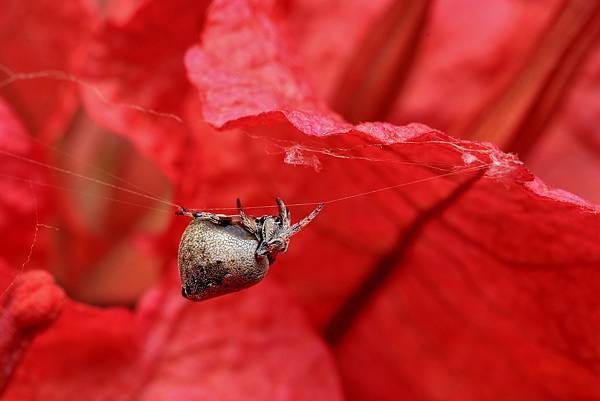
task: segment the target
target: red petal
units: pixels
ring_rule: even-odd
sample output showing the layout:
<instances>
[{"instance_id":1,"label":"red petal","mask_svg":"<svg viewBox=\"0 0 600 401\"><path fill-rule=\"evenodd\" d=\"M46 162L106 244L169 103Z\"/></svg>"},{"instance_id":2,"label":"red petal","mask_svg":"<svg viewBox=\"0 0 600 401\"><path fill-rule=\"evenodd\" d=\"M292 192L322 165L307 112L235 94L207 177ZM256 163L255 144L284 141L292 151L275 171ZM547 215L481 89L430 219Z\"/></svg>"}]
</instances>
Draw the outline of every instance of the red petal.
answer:
<instances>
[{"instance_id":1,"label":"red petal","mask_svg":"<svg viewBox=\"0 0 600 401\"><path fill-rule=\"evenodd\" d=\"M322 102L312 95L310 88L304 82L297 79L293 66L279 61L282 54L288 55L285 49L281 49L277 38L279 32L264 25L271 24L269 12L258 14L257 18L249 19L247 14L253 11L243 0L242 1L216 2L208 22L211 28L205 31L203 47L195 46L186 53L186 64L190 78L194 84L203 89L202 96L204 101L203 113L207 121L218 126L224 126L227 122L248 116L275 111L283 113L290 122L311 135L321 135L328 132L350 131L351 126L331 114ZM276 115L264 117L278 119ZM285 91L281 90L281 85L286 85Z\"/></svg>"},{"instance_id":2,"label":"red petal","mask_svg":"<svg viewBox=\"0 0 600 401\"><path fill-rule=\"evenodd\" d=\"M560 186L570 190L594 202L600 203L600 185L598 185L598 175L600 171L600 134L597 117L600 113L600 79L600 47L596 46L594 51L585 62L570 91L570 96L566 99L565 104L557 114L545 137L538 146L528 162L534 172L543 173L545 181L555 186Z\"/></svg>"},{"instance_id":3,"label":"red petal","mask_svg":"<svg viewBox=\"0 0 600 401\"><path fill-rule=\"evenodd\" d=\"M113 309L103 310L68 302L63 314L54 326L34 341L14 375L4 394L5 400L29 400L42 398L50 400L67 400L77 398L86 393L86 399L115 399L132 386L133 370L136 354L136 329L132 314L123 309Z\"/></svg>"},{"instance_id":4,"label":"red petal","mask_svg":"<svg viewBox=\"0 0 600 401\"><path fill-rule=\"evenodd\" d=\"M302 399L313 400L339 400L341 396L331 359L323 345L310 330L299 312L274 284L268 283L234 297L227 297L210 302L196 304L182 299L177 290L179 286L174 274L167 284L145 297L136 316L123 309L97 309L71 303L58 323L35 341L9 387L4 399L24 401L43 398L53 400L73 400L85 393L88 400L135 398L146 400L163 399L274 400Z\"/></svg>"},{"instance_id":5,"label":"red petal","mask_svg":"<svg viewBox=\"0 0 600 401\"><path fill-rule=\"evenodd\" d=\"M0 245L0 253L10 265L19 266L29 259L31 243L36 242L38 222L45 213L47 201L46 191L37 184L46 182L44 173L34 165L18 158L30 158L35 156L34 147L21 122L17 120L10 108L0 98L0 231L2 235L2 241ZM39 250L39 243L37 245L35 250Z\"/></svg>"},{"instance_id":6,"label":"red petal","mask_svg":"<svg viewBox=\"0 0 600 401\"><path fill-rule=\"evenodd\" d=\"M180 167L180 151L184 147L187 130L181 119L184 113L183 107L189 88L185 75L182 57L186 49L198 38L208 1L183 0L171 1L150 0L142 3L135 12L128 11L128 18L119 17L119 22L106 22L96 34L87 52L87 61L81 73L93 85L83 90L87 110L93 118L106 127L128 138L145 154L154 158L170 177L176 177Z\"/></svg>"},{"instance_id":7,"label":"red petal","mask_svg":"<svg viewBox=\"0 0 600 401\"><path fill-rule=\"evenodd\" d=\"M2 12L0 19L0 62L3 66L0 70L0 95L6 99L27 125L27 129L36 136L44 138L62 133L65 129L77 107L76 86L65 78L77 58L78 47L88 36L95 17L88 1L78 0L59 3L47 0L20 1L16 0L1 0L0 5ZM13 82L20 74L26 74Z\"/></svg>"},{"instance_id":8,"label":"red petal","mask_svg":"<svg viewBox=\"0 0 600 401\"><path fill-rule=\"evenodd\" d=\"M219 188L218 196L203 190L196 206L222 204L227 197L248 196L253 202L265 205L274 194L292 203L334 200L294 242L274 271L298 296L335 349L351 399L397 399L401 396L418 399L570 399L599 397L594 354L599 351L594 334L600 327L593 318L600 277L593 267L600 259L599 208L563 191L548 189L513 158L488 145L456 140L422 126L397 127L379 122L352 127L330 112L313 96L278 31L279 16L264 2L216 1L211 8L202 45L191 48L186 57L189 74L201 93L205 119L216 127L243 128L247 135L232 131L218 137L204 130L202 148L227 149L230 158L210 152L200 154L207 168L195 176L209 188ZM408 188L399 187L417 180L423 181ZM468 169L474 166L484 166L479 172Z\"/></svg>"},{"instance_id":9,"label":"red petal","mask_svg":"<svg viewBox=\"0 0 600 401\"><path fill-rule=\"evenodd\" d=\"M159 168L134 149L127 140L99 127L84 116L61 143L61 152L54 155L55 164L88 177L93 177L114 186L100 185L96 182L65 174L57 175L54 181L60 190L55 192L57 199L53 224L60 228L53 232L54 243L70 244L68 253L61 247L50 247L53 273L58 276L70 295L78 300L103 305L133 305L145 291L155 283L158 273L171 258L174 251L162 250L160 254L143 245L151 237L161 235L172 216L172 207L163 205L153 200L122 191L117 187L144 188L145 192L159 196L170 196L170 184Z\"/></svg>"},{"instance_id":10,"label":"red petal","mask_svg":"<svg viewBox=\"0 0 600 401\"><path fill-rule=\"evenodd\" d=\"M435 2L419 54L402 97L398 101L397 109L390 120L394 122L405 121L425 121L454 135L470 135L462 131L505 85L521 67L560 4L555 0L548 0L541 2L528 2L493 0L483 4L470 0Z\"/></svg>"},{"instance_id":11,"label":"red petal","mask_svg":"<svg viewBox=\"0 0 600 401\"><path fill-rule=\"evenodd\" d=\"M305 67L306 75L320 93L341 100L333 105L346 116L366 120L375 110L391 122L422 121L452 134L492 140L505 150L519 154L533 170L551 184L565 188L595 202L600 200L595 181L598 171L593 125L597 115L593 48L599 24L595 3L586 1L560 2L553 0L530 2L494 0L483 3L470 0L434 1L422 33L408 44L416 55L410 54L391 70L385 70L402 52L403 42L398 40L398 33L412 29L410 8L426 2L358 2L329 0L320 2L294 2L285 9L294 51ZM384 111L393 106L384 95L395 89L396 103L394 112L389 115ZM388 83L394 79L401 82L408 69L406 85L396 88ZM580 69L583 60L587 66Z\"/></svg>"},{"instance_id":12,"label":"red petal","mask_svg":"<svg viewBox=\"0 0 600 401\"><path fill-rule=\"evenodd\" d=\"M358 50L357 45L365 36L373 25L377 25L382 14L388 15L387 8L401 3L407 5L415 2L400 2L388 0L324 0L320 1L304 0L297 0L292 2L287 2L283 11L287 30L290 34L291 47L298 60L302 60L306 76L321 97L328 99L335 95L346 69Z\"/></svg>"},{"instance_id":13,"label":"red petal","mask_svg":"<svg viewBox=\"0 0 600 401\"><path fill-rule=\"evenodd\" d=\"M1 288L7 288L0 295L0 367L0 393L1 395L21 358L35 336L54 322L62 311L64 303L64 291L54 284L53 278L46 272L39 270L33 270L22 274L8 287L3 284ZM7 269L3 261L0 261L0 278L5 279Z\"/></svg>"}]
</instances>

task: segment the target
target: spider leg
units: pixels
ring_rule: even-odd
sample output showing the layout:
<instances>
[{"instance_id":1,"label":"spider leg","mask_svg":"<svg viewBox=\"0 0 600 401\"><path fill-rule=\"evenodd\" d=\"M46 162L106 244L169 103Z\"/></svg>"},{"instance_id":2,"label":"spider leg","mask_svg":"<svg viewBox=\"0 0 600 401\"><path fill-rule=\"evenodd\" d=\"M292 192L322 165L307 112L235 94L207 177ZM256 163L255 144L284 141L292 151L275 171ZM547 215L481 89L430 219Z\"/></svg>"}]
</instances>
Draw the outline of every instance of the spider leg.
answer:
<instances>
[{"instance_id":1,"label":"spider leg","mask_svg":"<svg viewBox=\"0 0 600 401\"><path fill-rule=\"evenodd\" d=\"M285 229L289 229L291 224L291 215L288 208L285 205L281 198L276 197L275 199L277 204L279 208L279 215L281 219L283 228Z\"/></svg>"},{"instance_id":2,"label":"spider leg","mask_svg":"<svg viewBox=\"0 0 600 401\"><path fill-rule=\"evenodd\" d=\"M287 233L288 238L296 234L297 233L305 226L317 216L322 209L323 209L324 205L325 204L321 203L307 216L297 223L290 227Z\"/></svg>"},{"instance_id":3,"label":"spider leg","mask_svg":"<svg viewBox=\"0 0 600 401\"><path fill-rule=\"evenodd\" d=\"M216 214L205 212L199 212L197 218L202 219L206 219L217 225L226 226L232 224L235 218L235 216L230 215Z\"/></svg>"},{"instance_id":4,"label":"spider leg","mask_svg":"<svg viewBox=\"0 0 600 401\"><path fill-rule=\"evenodd\" d=\"M177 215L193 217L193 213L191 212L186 208L182 206L180 206L178 211L175 212L175 215Z\"/></svg>"},{"instance_id":5,"label":"spider leg","mask_svg":"<svg viewBox=\"0 0 600 401\"><path fill-rule=\"evenodd\" d=\"M187 208L181 207L179 211L175 212L176 215L182 215L190 217L194 219L202 219L209 220L213 223L219 225L226 225L231 224L236 216L232 216L199 211L189 211Z\"/></svg>"},{"instance_id":6,"label":"spider leg","mask_svg":"<svg viewBox=\"0 0 600 401\"><path fill-rule=\"evenodd\" d=\"M187 208L180 206L180 210L176 211L175 214L178 215L186 216L194 218L200 218L202 217L207 213L203 212L193 211L189 211Z\"/></svg>"},{"instance_id":7,"label":"spider leg","mask_svg":"<svg viewBox=\"0 0 600 401\"><path fill-rule=\"evenodd\" d=\"M241 205L239 197L236 201L242 226L250 233L256 235L258 230L258 226L256 218L246 215Z\"/></svg>"}]
</instances>

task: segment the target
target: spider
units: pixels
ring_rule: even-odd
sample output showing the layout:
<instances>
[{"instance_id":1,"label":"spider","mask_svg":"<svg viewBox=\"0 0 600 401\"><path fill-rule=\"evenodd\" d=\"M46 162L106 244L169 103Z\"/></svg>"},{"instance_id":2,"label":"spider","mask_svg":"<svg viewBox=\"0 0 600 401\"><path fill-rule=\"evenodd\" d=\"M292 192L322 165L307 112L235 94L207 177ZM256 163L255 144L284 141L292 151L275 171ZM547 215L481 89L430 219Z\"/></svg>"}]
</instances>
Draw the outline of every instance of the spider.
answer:
<instances>
[{"instance_id":1,"label":"spider","mask_svg":"<svg viewBox=\"0 0 600 401\"><path fill-rule=\"evenodd\" d=\"M193 211L182 208L177 214L194 218L183 233L179 248L178 262L182 285L182 296L192 300L201 300L241 290L257 283L265 276L270 265L274 263L278 254L286 251L291 237L296 234L319 214L324 205L321 204L302 220L292 225L290 212L280 198L275 198L280 214L257 217L246 215L238 198L237 201L239 215L227 215Z\"/></svg>"}]
</instances>

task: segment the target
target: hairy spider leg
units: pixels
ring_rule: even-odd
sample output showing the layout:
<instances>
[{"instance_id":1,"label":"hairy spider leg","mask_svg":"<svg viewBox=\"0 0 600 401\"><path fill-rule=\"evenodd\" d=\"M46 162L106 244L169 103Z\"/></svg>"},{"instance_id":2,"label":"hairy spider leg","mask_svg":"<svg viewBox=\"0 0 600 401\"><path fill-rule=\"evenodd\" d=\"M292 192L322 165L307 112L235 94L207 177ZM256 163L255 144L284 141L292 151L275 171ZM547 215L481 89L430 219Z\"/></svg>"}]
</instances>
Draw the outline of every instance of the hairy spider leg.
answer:
<instances>
[{"instance_id":1,"label":"hairy spider leg","mask_svg":"<svg viewBox=\"0 0 600 401\"><path fill-rule=\"evenodd\" d=\"M256 235L258 229L258 225L256 217L246 215L241 205L241 202L239 198L237 198L236 201L239 212L239 216L242 224L244 228L252 234Z\"/></svg>"},{"instance_id":2,"label":"hairy spider leg","mask_svg":"<svg viewBox=\"0 0 600 401\"><path fill-rule=\"evenodd\" d=\"M281 198L277 197L275 199L277 204L279 208L279 214L281 219L282 225L282 226L286 231L289 230L291 223L291 215L289 210L285 205Z\"/></svg>"},{"instance_id":3,"label":"hairy spider leg","mask_svg":"<svg viewBox=\"0 0 600 401\"><path fill-rule=\"evenodd\" d=\"M323 208L325 204L321 203L307 216L303 219L289 228L287 236L290 237L296 234L297 233L305 226L317 216Z\"/></svg>"}]
</instances>

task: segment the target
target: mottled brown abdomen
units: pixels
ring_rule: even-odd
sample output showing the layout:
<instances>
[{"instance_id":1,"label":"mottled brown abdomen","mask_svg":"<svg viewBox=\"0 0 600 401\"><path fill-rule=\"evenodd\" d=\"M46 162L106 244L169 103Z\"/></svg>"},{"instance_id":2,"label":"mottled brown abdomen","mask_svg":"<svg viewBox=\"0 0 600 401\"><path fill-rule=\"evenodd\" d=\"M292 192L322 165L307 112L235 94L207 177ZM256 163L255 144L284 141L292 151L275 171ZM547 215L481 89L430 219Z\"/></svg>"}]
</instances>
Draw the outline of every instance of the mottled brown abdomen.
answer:
<instances>
[{"instance_id":1,"label":"mottled brown abdomen","mask_svg":"<svg viewBox=\"0 0 600 401\"><path fill-rule=\"evenodd\" d=\"M256 237L237 225L230 225L222 226L205 219L194 219L188 226L182 236L179 248L178 263L181 280L183 296L191 300L198 301L241 290L257 283L266 275L270 264L265 256L257 258L255 254L258 244Z\"/></svg>"}]
</instances>

